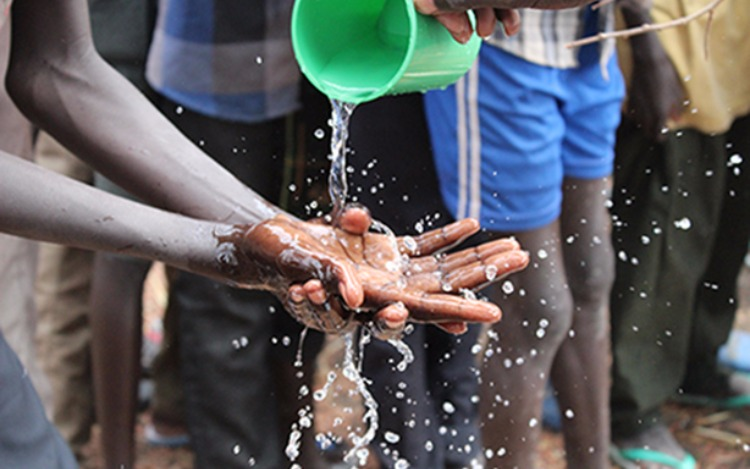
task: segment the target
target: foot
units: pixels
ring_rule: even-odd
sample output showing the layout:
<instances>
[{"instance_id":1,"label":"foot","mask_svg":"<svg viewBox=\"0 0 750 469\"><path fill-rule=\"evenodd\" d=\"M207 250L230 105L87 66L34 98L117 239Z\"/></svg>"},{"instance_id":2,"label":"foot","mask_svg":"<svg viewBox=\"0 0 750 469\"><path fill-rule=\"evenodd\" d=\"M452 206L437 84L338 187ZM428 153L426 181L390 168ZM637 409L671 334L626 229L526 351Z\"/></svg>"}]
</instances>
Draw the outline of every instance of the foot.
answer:
<instances>
[{"instance_id":1,"label":"foot","mask_svg":"<svg viewBox=\"0 0 750 469\"><path fill-rule=\"evenodd\" d=\"M669 429L663 423L659 423L638 434L628 438L615 439L612 447L613 459L621 467L628 469L634 468L645 469L691 469L695 467L695 462L691 455L679 444Z\"/></svg>"},{"instance_id":2,"label":"foot","mask_svg":"<svg viewBox=\"0 0 750 469\"><path fill-rule=\"evenodd\" d=\"M180 425L173 425L161 422L153 421L146 424L144 431L145 437L148 444L153 446L172 447L179 447L189 445L189 437L184 427Z\"/></svg>"}]
</instances>

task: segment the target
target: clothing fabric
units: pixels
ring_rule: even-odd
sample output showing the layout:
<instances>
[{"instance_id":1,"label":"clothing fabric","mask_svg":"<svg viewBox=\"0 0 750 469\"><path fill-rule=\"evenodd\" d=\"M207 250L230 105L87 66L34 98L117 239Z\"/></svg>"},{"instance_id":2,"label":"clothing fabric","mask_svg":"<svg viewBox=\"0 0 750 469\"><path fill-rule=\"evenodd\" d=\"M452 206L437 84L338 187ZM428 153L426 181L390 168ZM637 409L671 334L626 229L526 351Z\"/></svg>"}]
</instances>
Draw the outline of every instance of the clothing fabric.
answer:
<instances>
[{"instance_id":1,"label":"clothing fabric","mask_svg":"<svg viewBox=\"0 0 750 469\"><path fill-rule=\"evenodd\" d=\"M291 44L290 22L293 0L268 0L249 3L242 0L207 1L203 0L159 0L159 15L147 64L147 78L152 87L160 93L187 108L205 115L238 122L253 123L280 117L299 109L298 93L300 73L295 61Z\"/></svg>"},{"instance_id":2,"label":"clothing fabric","mask_svg":"<svg viewBox=\"0 0 750 469\"><path fill-rule=\"evenodd\" d=\"M27 372L7 343L0 331L0 423L0 459L4 468L13 469L73 469L79 466L66 444L46 417L44 410Z\"/></svg>"},{"instance_id":3,"label":"clothing fabric","mask_svg":"<svg viewBox=\"0 0 750 469\"><path fill-rule=\"evenodd\" d=\"M546 225L558 217L561 209L563 177L594 179L609 175L612 170L614 139L624 89L614 56L607 62L608 78L603 75L598 63L596 47L589 46L580 51L578 68L562 69L537 65L491 45L484 44L474 67L454 85L444 90L427 92L425 102L443 199L455 218L476 217L484 227L497 231L529 230Z\"/></svg>"},{"instance_id":4,"label":"clothing fabric","mask_svg":"<svg viewBox=\"0 0 750 469\"><path fill-rule=\"evenodd\" d=\"M712 136L690 129L669 134L666 142L657 144L646 138L631 124L625 122L619 132L613 203L614 228L613 241L618 257L616 280L612 292L613 381L611 399L612 430L614 438L632 436L658 421L661 405L679 389L700 394L726 390L727 380L717 368L717 350L727 339L733 323L736 309L735 287L750 234L750 170L746 161L750 154L750 117L737 121L728 134Z\"/></svg>"},{"instance_id":5,"label":"clothing fabric","mask_svg":"<svg viewBox=\"0 0 750 469\"><path fill-rule=\"evenodd\" d=\"M414 354L414 361L403 371L396 370L403 357L389 342L373 341L366 346L362 365L362 375L371 382L369 389L379 406L379 430L371 446L385 468L403 467L396 462L404 459L412 469L457 468L477 467L471 463L482 459L477 404L472 398L479 393L472 349L478 337L479 327L473 325L466 334L456 337L430 325L413 325L404 340ZM348 163L354 169L347 174L351 199L367 206L375 219L384 223L397 233L416 234L450 223L451 219L440 199L421 95L411 94L395 97L388 97L358 106L350 122L350 148L354 151ZM398 116L398 125L393 125L393 116ZM404 164L404 155L408 156L408 164Z\"/></svg>"},{"instance_id":6,"label":"clothing fabric","mask_svg":"<svg viewBox=\"0 0 750 469\"><path fill-rule=\"evenodd\" d=\"M187 424L196 457L196 468L245 468L251 460L256 468L278 468L284 465L283 437L289 431L279 426L276 380L275 355L285 356L287 365L291 367L302 327L291 319L272 295L266 292L237 289L204 277L184 272L176 272L170 290L170 305L178 314L181 366ZM257 124L246 124L221 120L180 109L177 104L166 98L160 107L185 135L199 145L219 163L269 201L278 201L281 189L286 139L286 119L279 119ZM310 330L305 341L305 357L314 357L322 344L322 335ZM280 343L285 335L293 345L272 347L273 342Z\"/></svg>"},{"instance_id":7,"label":"clothing fabric","mask_svg":"<svg viewBox=\"0 0 750 469\"><path fill-rule=\"evenodd\" d=\"M735 288L750 234L750 185L747 161L750 155L750 117L742 113L750 108L747 82L735 78L750 69L750 46L745 36L750 22L750 14L744 1L729 0L714 11L711 27L706 29L706 17L660 35L660 40L683 82L688 106L671 126L664 142L658 144L644 137L634 124L625 121L618 137L613 205L614 225L613 240L619 259L611 303L613 359L613 381L611 405L613 437L633 436L659 420L659 407L679 389L689 393L708 395L727 392L727 376L717 368L717 350L728 338L736 312ZM652 12L655 21L694 12L701 5L691 0L654 0ZM623 50L627 70L627 48Z\"/></svg>"},{"instance_id":8,"label":"clothing fabric","mask_svg":"<svg viewBox=\"0 0 750 469\"><path fill-rule=\"evenodd\" d=\"M94 422L94 402L90 352L91 334L89 322L89 291L92 276L93 252L56 244L40 243L35 287L35 299L38 311L38 319L36 333L40 366L49 380L52 398L50 408L50 417L75 454L79 455L84 445L88 443L92 426ZM35 161L41 166L84 183L91 184L93 177L92 170L45 132L39 132L35 147Z\"/></svg>"},{"instance_id":9,"label":"clothing fabric","mask_svg":"<svg viewBox=\"0 0 750 469\"><path fill-rule=\"evenodd\" d=\"M37 315L33 299L33 285L36 272L37 242L0 233L0 329L26 368L43 401L47 407L51 399L49 384L37 361L37 353L34 337ZM32 142L32 126L18 110L3 87L0 91L0 120L3 124L0 130L0 150L27 159L33 159ZM0 28L0 76L5 76L10 48L10 21Z\"/></svg>"},{"instance_id":10,"label":"clothing fabric","mask_svg":"<svg viewBox=\"0 0 750 469\"><path fill-rule=\"evenodd\" d=\"M669 123L670 129L693 128L707 134L727 132L736 117L746 115L750 110L750 81L737 78L739 73L750 69L750 43L747 39L747 32L750 25L750 8L745 0L727 0L715 9L711 15L703 15L679 27L667 29L659 33L660 40L681 79L688 100L687 111L682 113L678 119ZM706 2L695 0L654 0L651 12L654 23L666 22L687 16L706 6ZM622 42L620 49L624 74L629 79L632 67L627 43Z\"/></svg>"},{"instance_id":11,"label":"clothing fabric","mask_svg":"<svg viewBox=\"0 0 750 469\"><path fill-rule=\"evenodd\" d=\"M574 8L555 10L517 9L523 26L516 35L506 36L503 27L498 27L487 42L532 63L557 68L574 68L580 65L577 49L568 47L568 44L580 38L598 33L611 31L614 26L614 4L610 3L595 11L590 8ZM605 40L599 47L602 63L607 63L614 46L612 40Z\"/></svg>"}]
</instances>

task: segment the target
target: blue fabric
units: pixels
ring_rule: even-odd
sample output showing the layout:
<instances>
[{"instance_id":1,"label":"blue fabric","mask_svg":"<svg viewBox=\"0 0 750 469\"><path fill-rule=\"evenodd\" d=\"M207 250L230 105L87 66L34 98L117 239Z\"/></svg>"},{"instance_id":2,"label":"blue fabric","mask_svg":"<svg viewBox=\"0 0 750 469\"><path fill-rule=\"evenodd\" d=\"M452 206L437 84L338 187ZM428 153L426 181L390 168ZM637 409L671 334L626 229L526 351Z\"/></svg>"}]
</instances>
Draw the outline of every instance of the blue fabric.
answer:
<instances>
[{"instance_id":1,"label":"blue fabric","mask_svg":"<svg viewBox=\"0 0 750 469\"><path fill-rule=\"evenodd\" d=\"M214 2L203 0L182 0L180 1L162 2L161 8L167 8L167 12L164 16L165 20L163 28L166 34L172 37L190 40L194 42L209 44L213 42L214 20Z\"/></svg>"},{"instance_id":2,"label":"blue fabric","mask_svg":"<svg viewBox=\"0 0 750 469\"><path fill-rule=\"evenodd\" d=\"M498 231L524 231L538 228L555 220L560 215L563 177L594 179L610 175L613 166L615 133L620 117L620 109L624 88L615 57L606 64L610 79L605 79L597 60L573 69L558 69L534 64L486 43L479 53L478 72L471 72L457 84L446 89L427 93L424 99L444 201L455 217L478 216L483 227ZM480 150L480 162L461 164L468 156L460 154L460 148L466 148L465 153ZM473 213L470 206L478 183L481 200L479 215ZM465 131L466 147L459 146L459 137ZM466 114L463 118L458 115L459 104ZM463 121L465 129L458 128Z\"/></svg>"},{"instance_id":3,"label":"blue fabric","mask_svg":"<svg viewBox=\"0 0 750 469\"><path fill-rule=\"evenodd\" d=\"M151 87L161 94L189 109L204 115L234 122L256 123L281 117L299 109L299 89L300 73L291 47L290 23L293 0L266 0L251 2L244 0L160 0L157 23L146 67L146 77Z\"/></svg>"}]
</instances>

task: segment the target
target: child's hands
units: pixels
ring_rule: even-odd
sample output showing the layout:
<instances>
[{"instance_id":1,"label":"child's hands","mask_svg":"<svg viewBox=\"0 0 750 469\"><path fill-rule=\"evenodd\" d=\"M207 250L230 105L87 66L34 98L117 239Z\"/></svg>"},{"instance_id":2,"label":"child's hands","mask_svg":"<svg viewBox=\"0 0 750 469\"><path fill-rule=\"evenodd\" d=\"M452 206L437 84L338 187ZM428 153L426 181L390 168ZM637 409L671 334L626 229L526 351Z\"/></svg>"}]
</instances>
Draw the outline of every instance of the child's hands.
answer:
<instances>
[{"instance_id":1,"label":"child's hands","mask_svg":"<svg viewBox=\"0 0 750 469\"><path fill-rule=\"evenodd\" d=\"M299 221L282 214L249 228L239 228L221 239L237 248L230 274L238 283L270 290L279 297L293 316L305 325L330 333L341 333L361 323L372 323L374 331L382 337L399 336L407 320L433 323L452 333L463 333L467 322L494 322L500 319L500 309L491 303L465 297L463 292L485 286L527 266L528 256L514 240L502 239L444 256L434 255L462 241L479 229L478 222L469 219L460 221L416 237L394 237L368 231L371 221L368 213L362 208L347 208L333 225Z\"/></svg>"}]
</instances>

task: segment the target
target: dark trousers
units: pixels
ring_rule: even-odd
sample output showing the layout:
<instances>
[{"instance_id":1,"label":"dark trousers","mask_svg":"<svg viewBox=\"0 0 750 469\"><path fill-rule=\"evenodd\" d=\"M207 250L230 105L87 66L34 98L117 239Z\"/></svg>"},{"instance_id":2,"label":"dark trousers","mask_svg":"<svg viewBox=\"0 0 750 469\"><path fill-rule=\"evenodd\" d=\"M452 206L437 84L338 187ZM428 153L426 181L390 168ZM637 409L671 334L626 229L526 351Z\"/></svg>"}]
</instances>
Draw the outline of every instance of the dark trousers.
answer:
<instances>
[{"instance_id":1,"label":"dark trousers","mask_svg":"<svg viewBox=\"0 0 750 469\"><path fill-rule=\"evenodd\" d=\"M363 375L372 382L370 389L379 406L380 428L372 445L384 467L392 468L399 457L407 460L411 469L457 468L470 466L469 462L481 453L476 404L471 398L478 395L476 368L471 350L477 339L479 328L475 326L467 334L456 337L430 325L415 325L414 330L404 338L414 354L414 361L402 372L395 369L403 358L390 343L377 341L368 344L364 352ZM442 205L433 163L429 137L424 119L421 95L415 94L380 99L360 106L353 113L350 124L350 146L353 152L348 162L354 169L349 175L349 192L352 199L367 206L375 218L392 228L396 234L414 234L444 225L453 220ZM390 434L398 435L398 439L388 438Z\"/></svg>"},{"instance_id":2,"label":"dark trousers","mask_svg":"<svg viewBox=\"0 0 750 469\"><path fill-rule=\"evenodd\" d=\"M736 283L750 232L750 165L730 156L740 154L745 161L750 157L750 118L738 119L726 135L710 136L691 130L670 133L662 144L650 141L626 120L618 131L613 211L614 221L613 242L618 258L615 283L612 294L613 385L611 399L613 437L631 436L657 421L660 406L681 387L686 392L713 392L726 385L726 377L717 369L716 352L727 339L734 320Z\"/></svg>"},{"instance_id":3,"label":"dark trousers","mask_svg":"<svg viewBox=\"0 0 750 469\"><path fill-rule=\"evenodd\" d=\"M196 468L215 468L252 467L275 469L289 464L283 451L289 428L281 428L276 378L280 375L280 366L292 367L302 327L291 319L272 295L265 292L236 289L194 274L179 272L170 288L170 303L178 315L181 356L181 369L184 386L186 419L196 457ZM199 115L166 100L161 106L164 113L196 144L239 179L271 202L277 203L282 189L282 178L287 141L285 119L255 124L234 123ZM305 359L311 361L322 343L322 335L312 332L307 335ZM290 344L281 339L289 336Z\"/></svg>"}]
</instances>

